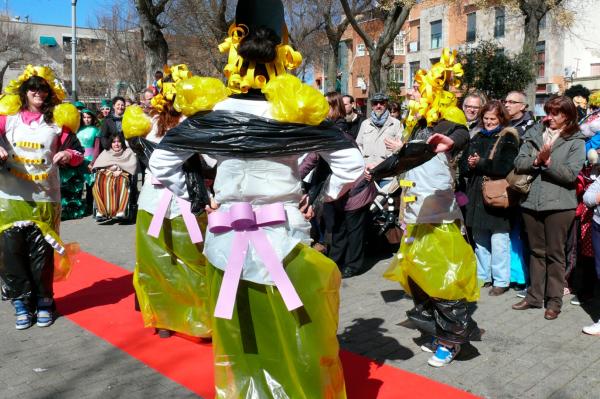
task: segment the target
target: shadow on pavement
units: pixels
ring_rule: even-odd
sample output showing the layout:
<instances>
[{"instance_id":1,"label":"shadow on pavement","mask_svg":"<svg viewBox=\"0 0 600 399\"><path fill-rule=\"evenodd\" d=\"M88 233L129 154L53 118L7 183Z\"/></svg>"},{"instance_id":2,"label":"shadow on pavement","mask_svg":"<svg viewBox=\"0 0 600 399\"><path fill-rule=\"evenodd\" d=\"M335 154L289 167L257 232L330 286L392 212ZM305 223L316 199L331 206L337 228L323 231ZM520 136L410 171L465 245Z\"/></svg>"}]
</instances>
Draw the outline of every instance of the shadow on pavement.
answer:
<instances>
[{"instance_id":1,"label":"shadow on pavement","mask_svg":"<svg viewBox=\"0 0 600 399\"><path fill-rule=\"evenodd\" d=\"M57 309L60 314L66 316L87 309L108 304L113 304L134 293L131 273L117 278L111 278L98 281L90 286L74 292L62 297L56 298Z\"/></svg>"},{"instance_id":2,"label":"shadow on pavement","mask_svg":"<svg viewBox=\"0 0 600 399\"><path fill-rule=\"evenodd\" d=\"M354 319L352 324L346 327L342 333L338 335L339 340L342 347L352 352L362 354L378 361L391 360L406 360L411 358L415 355L411 350L399 344L397 340L389 336L383 334L389 331L381 326L385 320L378 318L366 319L361 318Z\"/></svg>"}]
</instances>

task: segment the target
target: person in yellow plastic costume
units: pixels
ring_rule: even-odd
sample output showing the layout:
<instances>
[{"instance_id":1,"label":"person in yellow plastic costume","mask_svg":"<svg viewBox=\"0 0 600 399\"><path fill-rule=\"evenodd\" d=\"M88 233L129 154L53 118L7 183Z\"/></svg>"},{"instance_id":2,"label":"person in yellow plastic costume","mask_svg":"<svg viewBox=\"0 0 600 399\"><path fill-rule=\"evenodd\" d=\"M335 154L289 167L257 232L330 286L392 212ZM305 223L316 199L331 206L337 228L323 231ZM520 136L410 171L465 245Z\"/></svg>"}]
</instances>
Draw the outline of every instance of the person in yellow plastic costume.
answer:
<instances>
[{"instance_id":1,"label":"person in yellow plastic costume","mask_svg":"<svg viewBox=\"0 0 600 399\"><path fill-rule=\"evenodd\" d=\"M155 328L160 337L168 338L174 331L195 337L211 338L211 324L208 303L208 285L202 244L193 242L188 233L178 202L173 197L169 202L168 209L161 219L162 226L159 237L149 236L148 231L165 189L158 184L150 174L146 178L138 199L138 209L136 227L136 265L134 273L134 284L145 326ZM151 101L151 124L147 125L151 130L143 137L152 144L157 145L169 130L185 119L184 115L173 107L175 96L175 84L183 79L192 77L185 64L166 67L164 77L158 82L159 92ZM136 108L126 110L124 127L125 133L129 133L128 122L131 114ZM203 215L196 220L204 229L207 217ZM137 152L140 158L145 159L146 154ZM133 150L139 148L131 142ZM142 113L143 109L138 109L137 113Z\"/></svg>"},{"instance_id":2,"label":"person in yellow plastic costume","mask_svg":"<svg viewBox=\"0 0 600 399\"><path fill-rule=\"evenodd\" d=\"M423 350L434 353L427 363L433 367L442 367L450 363L460 351L460 347L474 337L480 335L480 330L472 319L468 304L479 299L479 287L476 274L476 259L472 249L463 236L462 225L462 215L454 193L454 172L451 160L468 144L469 135L464 114L456 105L456 97L447 89L450 84L460 85L458 79L462 74L462 67L454 62L456 54L445 49L440 60L430 71L419 70L415 81L419 84L418 98L411 102L407 124L412 130L407 132L408 145L419 140L424 140L436 146L435 155L424 163L407 171L402 178L400 185L404 187L400 217L405 229L400 248L384 275L388 279L400 282L413 299L416 307L406 314L426 336L433 336L432 342L422 346ZM401 142L395 149L403 148ZM372 170L375 176L380 171Z\"/></svg>"},{"instance_id":3,"label":"person in yellow plastic costume","mask_svg":"<svg viewBox=\"0 0 600 399\"><path fill-rule=\"evenodd\" d=\"M210 286L215 372L216 397L253 399L274 398L347 398L336 333L338 324L340 272L333 262L310 247L309 224L300 208L305 206L297 160L305 153L316 151L329 163L333 173L322 189L323 200L331 201L344 194L363 173L364 165L360 152L332 125L322 124L329 110L328 102L319 92L285 72L300 65L301 56L287 44L283 6L280 0L239 1L236 11L236 20L220 50L229 54L226 68L227 88L217 79L194 77L178 83L175 107L192 116L168 132L151 156L149 168L155 178L176 195L189 199L191 185L182 172L182 163L196 153L214 156L218 163L214 186L214 205L209 211L204 249Z\"/></svg>"},{"instance_id":4,"label":"person in yellow plastic costume","mask_svg":"<svg viewBox=\"0 0 600 399\"><path fill-rule=\"evenodd\" d=\"M69 142L80 146L75 134L79 125L79 114L72 104L59 104L65 95L64 90L55 80L52 70L46 66L29 66L18 79L10 82L0 100L0 225L0 277L2 281L2 300L11 300L16 312L16 329L23 330L32 326L35 315L37 327L48 327L54 322L53 277L65 277L68 271L54 266L54 252L64 255L67 250L58 237L60 217L60 186L58 170L59 165L77 166L83 162L83 154L67 147Z\"/></svg>"}]
</instances>

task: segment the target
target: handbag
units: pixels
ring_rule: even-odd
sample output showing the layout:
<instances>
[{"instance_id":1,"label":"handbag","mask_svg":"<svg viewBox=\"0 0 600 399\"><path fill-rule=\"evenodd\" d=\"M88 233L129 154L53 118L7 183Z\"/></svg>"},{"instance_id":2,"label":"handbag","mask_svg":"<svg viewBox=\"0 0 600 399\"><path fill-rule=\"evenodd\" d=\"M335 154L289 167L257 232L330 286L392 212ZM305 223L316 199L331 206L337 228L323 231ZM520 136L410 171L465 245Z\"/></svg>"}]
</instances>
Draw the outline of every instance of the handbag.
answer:
<instances>
[{"instance_id":1,"label":"handbag","mask_svg":"<svg viewBox=\"0 0 600 399\"><path fill-rule=\"evenodd\" d=\"M482 185L482 189L483 201L486 206L494 208L499 208L503 209L508 208L514 205L518 202L518 193L513 190L510 186L507 178L492 179L484 175ZM497 146L502 136L501 134L496 141L488 158L493 159Z\"/></svg>"},{"instance_id":2,"label":"handbag","mask_svg":"<svg viewBox=\"0 0 600 399\"><path fill-rule=\"evenodd\" d=\"M529 174L517 174L514 169L507 175L506 179L510 188L520 194L528 194L530 190L532 181L535 180L533 176Z\"/></svg>"}]
</instances>

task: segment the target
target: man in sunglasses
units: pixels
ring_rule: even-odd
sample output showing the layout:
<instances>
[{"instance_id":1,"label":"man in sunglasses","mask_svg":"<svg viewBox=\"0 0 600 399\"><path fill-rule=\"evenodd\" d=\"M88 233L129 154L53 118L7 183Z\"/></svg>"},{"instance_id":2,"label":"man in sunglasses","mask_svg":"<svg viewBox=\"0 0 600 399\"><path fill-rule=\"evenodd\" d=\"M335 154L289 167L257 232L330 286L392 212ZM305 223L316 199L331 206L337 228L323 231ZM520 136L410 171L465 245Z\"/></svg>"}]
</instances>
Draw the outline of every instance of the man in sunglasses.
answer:
<instances>
[{"instance_id":1,"label":"man in sunglasses","mask_svg":"<svg viewBox=\"0 0 600 399\"><path fill-rule=\"evenodd\" d=\"M516 129L522 137L529 128L535 124L535 122L531 113L528 109L527 99L525 93L518 91L513 91L508 93L505 100L503 101L504 105L508 112L510 117L510 125Z\"/></svg>"},{"instance_id":2,"label":"man in sunglasses","mask_svg":"<svg viewBox=\"0 0 600 399\"><path fill-rule=\"evenodd\" d=\"M371 169L388 157L392 153L391 149L386 148L385 140L390 139L395 141L401 139L403 127L400 121L390 116L388 108L388 102L389 98L384 93L377 93L370 99L372 111L369 118L362 123L356 139L356 142L364 158L366 166Z\"/></svg>"}]
</instances>

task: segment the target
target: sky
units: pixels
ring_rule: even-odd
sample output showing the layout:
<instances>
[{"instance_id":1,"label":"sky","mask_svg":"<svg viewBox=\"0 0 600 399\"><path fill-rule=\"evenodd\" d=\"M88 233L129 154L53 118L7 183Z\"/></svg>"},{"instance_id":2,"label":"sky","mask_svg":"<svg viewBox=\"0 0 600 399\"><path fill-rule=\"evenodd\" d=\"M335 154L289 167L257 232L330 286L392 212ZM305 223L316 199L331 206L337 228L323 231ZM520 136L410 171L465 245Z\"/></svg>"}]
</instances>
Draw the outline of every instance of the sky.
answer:
<instances>
[{"instance_id":1,"label":"sky","mask_svg":"<svg viewBox=\"0 0 600 399\"><path fill-rule=\"evenodd\" d=\"M27 15L30 22L71 26L71 0L0 0L0 8L4 14L7 10L10 17L20 16L21 20L25 20ZM104 9L108 9L115 0L77 0L76 11L77 9L77 26L82 27L96 27L96 15Z\"/></svg>"}]
</instances>

